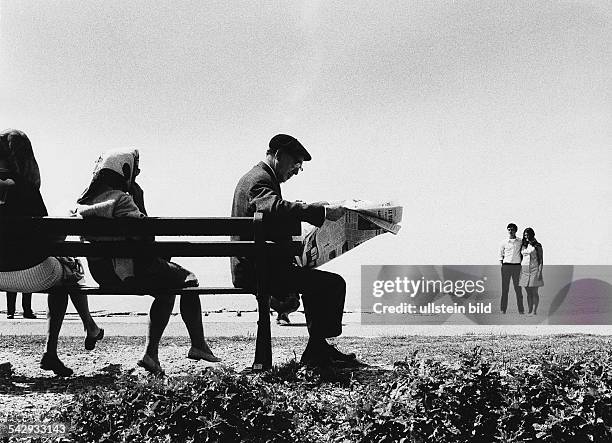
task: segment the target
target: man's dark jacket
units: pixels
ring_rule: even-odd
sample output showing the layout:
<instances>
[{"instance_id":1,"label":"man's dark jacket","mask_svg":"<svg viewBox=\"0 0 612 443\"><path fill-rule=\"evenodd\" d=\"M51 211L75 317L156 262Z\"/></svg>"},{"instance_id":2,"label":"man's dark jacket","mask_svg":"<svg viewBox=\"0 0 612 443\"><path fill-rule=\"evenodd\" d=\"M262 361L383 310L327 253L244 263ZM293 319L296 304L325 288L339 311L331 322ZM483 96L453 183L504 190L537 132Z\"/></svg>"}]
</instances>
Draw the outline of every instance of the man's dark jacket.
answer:
<instances>
[{"instance_id":1,"label":"man's dark jacket","mask_svg":"<svg viewBox=\"0 0 612 443\"><path fill-rule=\"evenodd\" d=\"M256 165L240 179L236 187L234 195L231 216L236 217L251 217L257 212L263 212L266 222L271 222L280 228L275 234L273 240L280 243L291 241L291 235L282 231L282 226L290 226L299 221L304 221L316 226L321 226L325 219L325 210L323 205L291 202L282 199L280 185L271 167L263 161ZM254 290L256 282L255 273L255 266L252 258L246 257L231 257L231 264L232 277L234 286ZM293 258L287 257L267 264L272 275L275 269L282 270L283 267L291 266ZM231 240L252 240L252 238L233 236Z\"/></svg>"}]
</instances>

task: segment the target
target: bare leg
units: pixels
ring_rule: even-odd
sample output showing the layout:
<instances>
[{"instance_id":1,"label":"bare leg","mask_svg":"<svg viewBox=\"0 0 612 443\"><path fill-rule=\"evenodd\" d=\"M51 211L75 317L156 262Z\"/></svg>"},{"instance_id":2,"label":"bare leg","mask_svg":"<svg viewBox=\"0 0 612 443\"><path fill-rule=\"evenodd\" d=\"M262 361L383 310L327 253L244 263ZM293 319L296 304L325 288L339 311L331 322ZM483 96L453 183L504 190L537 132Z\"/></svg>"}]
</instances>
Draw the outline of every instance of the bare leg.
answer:
<instances>
[{"instance_id":1,"label":"bare leg","mask_svg":"<svg viewBox=\"0 0 612 443\"><path fill-rule=\"evenodd\" d=\"M539 304L539 299L538 288L536 287L532 289L533 291L533 297L534 315L538 314L537 313L537 309Z\"/></svg>"},{"instance_id":2,"label":"bare leg","mask_svg":"<svg viewBox=\"0 0 612 443\"><path fill-rule=\"evenodd\" d=\"M161 338L169 320L175 300L175 295L161 295L156 297L151 305L149 317L148 333L147 338L145 354L144 360L146 356L150 357L153 361L159 365L158 349Z\"/></svg>"},{"instance_id":3,"label":"bare leg","mask_svg":"<svg viewBox=\"0 0 612 443\"><path fill-rule=\"evenodd\" d=\"M182 295L180 303L181 316L187 328L190 338L191 344L191 348L188 353L188 358L199 360L206 360L212 362L219 362L221 359L215 356L209 346L204 337L201 308L201 304L199 296L188 296Z\"/></svg>"},{"instance_id":4,"label":"bare leg","mask_svg":"<svg viewBox=\"0 0 612 443\"><path fill-rule=\"evenodd\" d=\"M532 292L530 288L525 288L525 289L527 293L528 313L531 314L533 313L533 296Z\"/></svg>"},{"instance_id":5,"label":"bare leg","mask_svg":"<svg viewBox=\"0 0 612 443\"><path fill-rule=\"evenodd\" d=\"M48 311L47 315L48 321L48 330L46 346L46 351L43 355L40 364L41 369L53 371L57 376L69 376L73 374L72 369L66 367L57 356L57 347L59 334L67 306L68 299L68 295L65 290L56 290L48 294Z\"/></svg>"},{"instance_id":6,"label":"bare leg","mask_svg":"<svg viewBox=\"0 0 612 443\"><path fill-rule=\"evenodd\" d=\"M48 330L46 346L46 354L53 357L57 357L57 346L59 334L63 321L67 307L68 299L68 295L65 291L59 290L48 293L48 310L47 314L48 324Z\"/></svg>"},{"instance_id":7,"label":"bare leg","mask_svg":"<svg viewBox=\"0 0 612 443\"><path fill-rule=\"evenodd\" d=\"M181 295L180 300L180 310L182 319L186 326L189 334L192 347L203 349L206 344L204 337L203 326L202 324L201 303L198 295L190 296Z\"/></svg>"},{"instance_id":8,"label":"bare leg","mask_svg":"<svg viewBox=\"0 0 612 443\"><path fill-rule=\"evenodd\" d=\"M87 336L92 337L96 337L100 333L100 329L94 320L91 316L89 309L87 296L83 294L74 294L73 292L70 296L72 303L77 311L82 321L84 327L87 332Z\"/></svg>"}]
</instances>

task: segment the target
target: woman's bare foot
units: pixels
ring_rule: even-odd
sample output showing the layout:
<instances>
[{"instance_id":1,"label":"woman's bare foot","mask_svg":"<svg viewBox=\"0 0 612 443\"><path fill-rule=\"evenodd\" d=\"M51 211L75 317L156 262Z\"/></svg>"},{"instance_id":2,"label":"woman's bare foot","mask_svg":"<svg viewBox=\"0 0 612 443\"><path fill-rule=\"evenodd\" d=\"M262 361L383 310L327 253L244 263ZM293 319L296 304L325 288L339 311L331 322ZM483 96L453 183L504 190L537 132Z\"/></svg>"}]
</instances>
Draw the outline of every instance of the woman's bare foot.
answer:
<instances>
[{"instance_id":1,"label":"woman's bare foot","mask_svg":"<svg viewBox=\"0 0 612 443\"><path fill-rule=\"evenodd\" d=\"M153 375L159 376L163 376L164 372L160 365L159 361L155 357L155 359L147 354L144 354L141 360L137 361L137 365L143 368Z\"/></svg>"},{"instance_id":2,"label":"woman's bare foot","mask_svg":"<svg viewBox=\"0 0 612 443\"><path fill-rule=\"evenodd\" d=\"M221 359L214 355L206 343L205 344L204 349L199 349L192 346L189 351L187 357L194 360L204 360L210 362L216 363L221 361Z\"/></svg>"}]
</instances>

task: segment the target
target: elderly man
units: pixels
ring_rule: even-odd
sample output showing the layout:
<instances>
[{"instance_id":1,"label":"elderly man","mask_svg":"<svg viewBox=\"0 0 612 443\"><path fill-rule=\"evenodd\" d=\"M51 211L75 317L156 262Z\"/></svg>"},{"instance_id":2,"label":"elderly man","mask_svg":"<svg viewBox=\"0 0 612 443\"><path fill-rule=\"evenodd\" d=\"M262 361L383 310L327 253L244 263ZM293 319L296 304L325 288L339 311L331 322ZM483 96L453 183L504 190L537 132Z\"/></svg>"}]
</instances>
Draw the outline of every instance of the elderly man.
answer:
<instances>
[{"instance_id":1,"label":"elderly man","mask_svg":"<svg viewBox=\"0 0 612 443\"><path fill-rule=\"evenodd\" d=\"M309 204L287 201L282 198L280 185L301 171L303 162L311 160L311 156L298 140L291 136L279 133L270 140L265 160L257 164L239 180L235 190L232 209L232 216L243 217L252 217L255 212L263 212L268 219L272 219L282 226L288 226L298 221L305 221L316 226L321 226L326 219L333 221L337 220L345 214L344 208L320 203ZM339 362L350 363L355 361L355 353L344 354L326 341L327 338L339 336L342 330L342 319L346 288L344 279L336 274L319 270L304 268L295 265L292 256L268 262L267 291L270 295L279 297L292 292L301 292L309 335L309 340L300 362L306 365L323 368ZM255 266L253 260L247 257L233 257L231 261L232 275L234 286L255 290ZM278 242L286 242L290 240L290 235L281 233L274 240ZM237 237L233 239L248 240Z\"/></svg>"}]
</instances>

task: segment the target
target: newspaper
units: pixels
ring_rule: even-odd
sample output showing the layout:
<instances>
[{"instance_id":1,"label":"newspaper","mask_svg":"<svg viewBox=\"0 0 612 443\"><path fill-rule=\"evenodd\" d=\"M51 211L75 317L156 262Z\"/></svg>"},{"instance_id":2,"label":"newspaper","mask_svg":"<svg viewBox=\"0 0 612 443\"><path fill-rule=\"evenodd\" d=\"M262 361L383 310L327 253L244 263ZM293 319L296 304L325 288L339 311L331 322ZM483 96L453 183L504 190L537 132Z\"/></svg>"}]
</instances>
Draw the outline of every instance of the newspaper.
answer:
<instances>
[{"instance_id":1,"label":"newspaper","mask_svg":"<svg viewBox=\"0 0 612 443\"><path fill-rule=\"evenodd\" d=\"M370 239L386 232L396 234L400 231L403 208L390 201L382 202L373 202L352 199L337 203L347 209L346 214L338 220L333 222L326 219L323 225L308 232L302 240L304 247L302 255L296 259L301 267L315 268L337 257Z\"/></svg>"}]
</instances>

